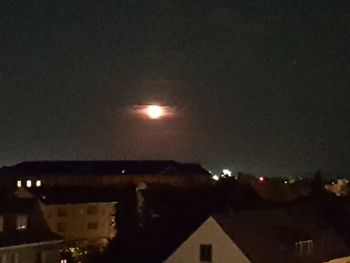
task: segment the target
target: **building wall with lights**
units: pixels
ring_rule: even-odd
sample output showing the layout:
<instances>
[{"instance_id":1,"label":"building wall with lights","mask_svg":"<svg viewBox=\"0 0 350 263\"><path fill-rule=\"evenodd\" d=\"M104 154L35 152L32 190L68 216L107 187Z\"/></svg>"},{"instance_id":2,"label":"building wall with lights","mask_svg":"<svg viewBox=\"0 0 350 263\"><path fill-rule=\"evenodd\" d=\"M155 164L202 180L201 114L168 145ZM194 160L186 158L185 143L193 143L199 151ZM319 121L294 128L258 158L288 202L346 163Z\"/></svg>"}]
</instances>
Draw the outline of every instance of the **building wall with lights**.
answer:
<instances>
[{"instance_id":1,"label":"building wall with lights","mask_svg":"<svg viewBox=\"0 0 350 263\"><path fill-rule=\"evenodd\" d=\"M182 175L110 175L97 175L99 176L91 175L57 175L57 176L50 174L51 175L33 176L21 176L16 178L11 178L11 180L6 183L7 186L20 188L21 187L31 188L40 187L63 187L86 186L102 186L125 185L129 184L138 185L142 183L161 185L179 186L182 187L191 186L199 184L207 184L211 181L209 176L205 175L190 175L186 176Z\"/></svg>"},{"instance_id":2,"label":"building wall with lights","mask_svg":"<svg viewBox=\"0 0 350 263\"><path fill-rule=\"evenodd\" d=\"M44 216L52 232L56 233L62 236L66 242L75 241L79 241L82 246L90 246L103 247L108 244L108 240L113 238L116 234L115 218L116 202L95 202L97 203L49 204L42 203L41 206Z\"/></svg>"}]
</instances>

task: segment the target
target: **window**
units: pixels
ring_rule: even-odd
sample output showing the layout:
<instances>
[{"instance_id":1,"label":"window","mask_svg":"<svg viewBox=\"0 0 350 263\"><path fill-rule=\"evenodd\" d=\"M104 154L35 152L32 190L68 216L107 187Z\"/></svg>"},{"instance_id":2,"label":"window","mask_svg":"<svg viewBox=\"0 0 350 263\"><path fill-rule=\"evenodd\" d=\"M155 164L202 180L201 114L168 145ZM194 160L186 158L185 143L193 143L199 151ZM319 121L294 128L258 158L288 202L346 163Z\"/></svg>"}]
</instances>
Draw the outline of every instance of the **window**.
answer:
<instances>
[{"instance_id":1,"label":"window","mask_svg":"<svg viewBox=\"0 0 350 263\"><path fill-rule=\"evenodd\" d=\"M40 187L41 185L41 180L36 180L36 187Z\"/></svg>"},{"instance_id":2,"label":"window","mask_svg":"<svg viewBox=\"0 0 350 263\"><path fill-rule=\"evenodd\" d=\"M66 259L62 259L61 258L60 263L67 263L67 260Z\"/></svg>"},{"instance_id":3,"label":"window","mask_svg":"<svg viewBox=\"0 0 350 263\"><path fill-rule=\"evenodd\" d=\"M27 228L28 219L27 215L18 215L16 219L16 229L19 230L23 230Z\"/></svg>"},{"instance_id":4,"label":"window","mask_svg":"<svg viewBox=\"0 0 350 263\"><path fill-rule=\"evenodd\" d=\"M306 240L304 241L300 241L295 243L295 250L297 255L310 255L313 251L313 241L311 240Z\"/></svg>"},{"instance_id":5,"label":"window","mask_svg":"<svg viewBox=\"0 0 350 263\"><path fill-rule=\"evenodd\" d=\"M17 182L17 188L21 188L22 186L22 182L23 181L19 180Z\"/></svg>"},{"instance_id":6,"label":"window","mask_svg":"<svg viewBox=\"0 0 350 263\"><path fill-rule=\"evenodd\" d=\"M97 206L95 206L89 205L87 208L87 214L90 215L96 215L98 212Z\"/></svg>"},{"instance_id":7,"label":"window","mask_svg":"<svg viewBox=\"0 0 350 263\"><path fill-rule=\"evenodd\" d=\"M66 230L65 226L63 222L58 222L57 225L57 231L60 232L64 232Z\"/></svg>"},{"instance_id":8,"label":"window","mask_svg":"<svg viewBox=\"0 0 350 263\"><path fill-rule=\"evenodd\" d=\"M32 187L32 183L31 180L27 180L26 182L26 186L29 188Z\"/></svg>"},{"instance_id":9,"label":"window","mask_svg":"<svg viewBox=\"0 0 350 263\"><path fill-rule=\"evenodd\" d=\"M201 244L200 247L200 262L212 262L212 245L210 244Z\"/></svg>"},{"instance_id":10,"label":"window","mask_svg":"<svg viewBox=\"0 0 350 263\"><path fill-rule=\"evenodd\" d=\"M58 208L57 213L57 215L61 217L66 216L67 216L67 214L64 208Z\"/></svg>"},{"instance_id":11,"label":"window","mask_svg":"<svg viewBox=\"0 0 350 263\"><path fill-rule=\"evenodd\" d=\"M98 227L98 223L96 222L90 222L87 224L87 228L90 229L97 229Z\"/></svg>"}]
</instances>

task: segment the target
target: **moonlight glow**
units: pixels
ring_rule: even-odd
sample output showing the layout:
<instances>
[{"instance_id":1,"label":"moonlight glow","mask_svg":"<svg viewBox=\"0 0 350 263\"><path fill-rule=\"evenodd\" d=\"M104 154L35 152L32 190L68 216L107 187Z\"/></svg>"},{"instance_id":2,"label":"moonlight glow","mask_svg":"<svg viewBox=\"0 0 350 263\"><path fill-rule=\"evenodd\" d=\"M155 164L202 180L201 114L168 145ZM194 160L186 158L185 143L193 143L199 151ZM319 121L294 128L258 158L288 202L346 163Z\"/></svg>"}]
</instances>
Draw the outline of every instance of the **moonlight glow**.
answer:
<instances>
[{"instance_id":1,"label":"moonlight glow","mask_svg":"<svg viewBox=\"0 0 350 263\"><path fill-rule=\"evenodd\" d=\"M132 110L135 114L142 118L144 118L150 120L157 120L165 118L174 117L175 113L175 108L168 105L150 104L143 104L139 105L135 105Z\"/></svg>"},{"instance_id":2,"label":"moonlight glow","mask_svg":"<svg viewBox=\"0 0 350 263\"><path fill-rule=\"evenodd\" d=\"M155 105L149 105L148 107L147 105L146 112L147 114L150 119L157 119L161 118L164 114L164 110L161 106Z\"/></svg>"}]
</instances>

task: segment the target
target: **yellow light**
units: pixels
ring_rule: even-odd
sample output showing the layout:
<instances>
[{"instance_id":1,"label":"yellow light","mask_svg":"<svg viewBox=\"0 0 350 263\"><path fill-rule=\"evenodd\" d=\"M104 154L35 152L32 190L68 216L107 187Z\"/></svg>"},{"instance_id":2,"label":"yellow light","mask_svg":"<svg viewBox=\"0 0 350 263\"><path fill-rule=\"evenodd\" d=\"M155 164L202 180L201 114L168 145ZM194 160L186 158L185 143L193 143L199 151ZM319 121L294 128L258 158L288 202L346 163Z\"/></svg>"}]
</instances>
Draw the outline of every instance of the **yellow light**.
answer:
<instances>
[{"instance_id":1,"label":"yellow light","mask_svg":"<svg viewBox=\"0 0 350 263\"><path fill-rule=\"evenodd\" d=\"M150 119L157 119L163 116L164 114L164 110L161 106L155 105L149 105L146 110L147 114Z\"/></svg>"}]
</instances>

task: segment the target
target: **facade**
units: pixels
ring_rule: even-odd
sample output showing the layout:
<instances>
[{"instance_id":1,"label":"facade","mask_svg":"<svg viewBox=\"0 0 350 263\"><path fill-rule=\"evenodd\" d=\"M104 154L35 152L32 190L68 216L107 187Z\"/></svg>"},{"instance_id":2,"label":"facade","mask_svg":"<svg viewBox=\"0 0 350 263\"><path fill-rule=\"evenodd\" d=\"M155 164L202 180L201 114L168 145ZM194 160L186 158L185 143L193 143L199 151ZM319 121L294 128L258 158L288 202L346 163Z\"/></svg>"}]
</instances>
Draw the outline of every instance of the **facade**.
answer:
<instances>
[{"instance_id":1,"label":"facade","mask_svg":"<svg viewBox=\"0 0 350 263\"><path fill-rule=\"evenodd\" d=\"M36 200L28 199L11 198L1 200L0 215L0 262L11 263L57 263L64 262L64 259L60 259L60 250L64 241L60 237L50 232L47 226L42 219L40 212L35 201Z\"/></svg>"},{"instance_id":2,"label":"facade","mask_svg":"<svg viewBox=\"0 0 350 263\"><path fill-rule=\"evenodd\" d=\"M109 243L107 242L116 235L115 218L116 202L111 201L101 202L84 201L74 202L73 200L70 202L60 202L60 200L42 199L40 205L45 219L52 232L62 236L66 243L73 244L83 247L90 247L103 248Z\"/></svg>"},{"instance_id":3,"label":"facade","mask_svg":"<svg viewBox=\"0 0 350 263\"><path fill-rule=\"evenodd\" d=\"M240 263L249 263L249 260L240 249L218 224L213 217L209 217L204 223L167 258L164 262L167 263L183 263L204 262L227 263L231 262Z\"/></svg>"},{"instance_id":4,"label":"facade","mask_svg":"<svg viewBox=\"0 0 350 263\"><path fill-rule=\"evenodd\" d=\"M199 164L187 163L181 163L173 161L37 161L35 162L25 162L9 167L4 167L0 169L0 184L7 187L25 187L29 188L44 187L66 187L89 186L108 186L128 184L138 185L144 182L148 184L161 184L179 186L185 186L210 182L210 173L204 169Z\"/></svg>"}]
</instances>

